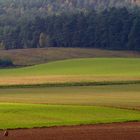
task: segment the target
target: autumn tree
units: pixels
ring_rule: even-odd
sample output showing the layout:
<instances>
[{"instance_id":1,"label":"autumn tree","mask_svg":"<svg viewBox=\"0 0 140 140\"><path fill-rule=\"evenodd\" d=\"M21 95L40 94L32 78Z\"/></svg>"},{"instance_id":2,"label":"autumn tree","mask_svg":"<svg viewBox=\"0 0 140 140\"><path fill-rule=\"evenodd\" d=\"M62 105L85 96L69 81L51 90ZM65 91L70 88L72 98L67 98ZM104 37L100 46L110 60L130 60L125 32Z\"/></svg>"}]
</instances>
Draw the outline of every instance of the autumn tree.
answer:
<instances>
[{"instance_id":1,"label":"autumn tree","mask_svg":"<svg viewBox=\"0 0 140 140\"><path fill-rule=\"evenodd\" d=\"M46 38L48 38L46 34L42 32L41 34L40 32L39 42L39 46L42 48L47 46L47 43L48 39Z\"/></svg>"},{"instance_id":2,"label":"autumn tree","mask_svg":"<svg viewBox=\"0 0 140 140\"><path fill-rule=\"evenodd\" d=\"M1 42L0 43L0 50L1 50L5 49L5 46L3 41Z\"/></svg>"}]
</instances>

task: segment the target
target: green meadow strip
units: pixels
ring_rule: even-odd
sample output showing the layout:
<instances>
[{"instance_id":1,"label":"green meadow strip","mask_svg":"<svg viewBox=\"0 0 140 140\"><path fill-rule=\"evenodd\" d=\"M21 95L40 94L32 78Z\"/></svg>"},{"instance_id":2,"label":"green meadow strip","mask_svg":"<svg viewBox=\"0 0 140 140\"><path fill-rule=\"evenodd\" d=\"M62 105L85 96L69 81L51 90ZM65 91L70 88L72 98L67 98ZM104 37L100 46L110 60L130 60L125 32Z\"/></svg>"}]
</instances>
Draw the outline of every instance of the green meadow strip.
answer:
<instances>
[{"instance_id":1,"label":"green meadow strip","mask_svg":"<svg viewBox=\"0 0 140 140\"><path fill-rule=\"evenodd\" d=\"M140 111L131 110L125 109L120 109L108 107L89 106L61 105L49 105L29 104L0 104L0 130L5 129L29 128L43 127L60 126L62 126L81 125L92 124L99 124L108 123L121 122L125 122L140 121Z\"/></svg>"}]
</instances>

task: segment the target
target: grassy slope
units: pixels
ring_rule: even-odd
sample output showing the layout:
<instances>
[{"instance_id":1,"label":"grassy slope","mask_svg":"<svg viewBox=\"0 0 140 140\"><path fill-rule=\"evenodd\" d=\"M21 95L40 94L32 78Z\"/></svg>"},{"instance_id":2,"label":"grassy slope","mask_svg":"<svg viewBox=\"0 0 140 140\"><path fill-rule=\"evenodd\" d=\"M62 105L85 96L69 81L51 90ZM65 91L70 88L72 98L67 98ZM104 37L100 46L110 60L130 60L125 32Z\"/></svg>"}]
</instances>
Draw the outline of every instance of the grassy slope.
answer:
<instances>
[{"instance_id":1,"label":"grassy slope","mask_svg":"<svg viewBox=\"0 0 140 140\"><path fill-rule=\"evenodd\" d=\"M75 58L85 58L102 57L130 57L140 57L140 53L136 52L128 51L114 51L95 49L91 49L73 48L39 48L35 49L26 49L8 50L0 50L0 59L3 58L10 58L15 63L13 64L20 65L30 65L44 63L52 61L68 59Z\"/></svg>"},{"instance_id":2,"label":"grassy slope","mask_svg":"<svg viewBox=\"0 0 140 140\"><path fill-rule=\"evenodd\" d=\"M84 75L103 76L140 76L140 59L138 58L134 59L134 58L110 58L89 58L85 59L76 59L61 61L54 62L46 64L44 64L28 67L23 68L7 69L1 69L0 72L0 76L39 76L44 75L42 76L49 75Z\"/></svg>"},{"instance_id":3,"label":"grassy slope","mask_svg":"<svg viewBox=\"0 0 140 140\"><path fill-rule=\"evenodd\" d=\"M140 59L138 58L92 58L86 59L75 59L62 61L52 62L47 64L43 64L29 67L12 69L1 69L0 72L1 79L0 80L0 84L2 85L15 84L37 84L48 83L52 83L81 82L93 82L97 81L101 82L106 81L127 81L132 80L132 81L136 80L140 80Z\"/></svg>"},{"instance_id":4,"label":"grassy slope","mask_svg":"<svg viewBox=\"0 0 140 140\"><path fill-rule=\"evenodd\" d=\"M0 129L15 128L28 128L37 127L66 125L90 124L101 123L121 122L128 121L140 121L140 112L138 111L134 111L121 109L107 108L103 107L83 106L70 106L62 105L64 106L58 105L42 105L12 104L0 104Z\"/></svg>"},{"instance_id":5,"label":"grassy slope","mask_svg":"<svg viewBox=\"0 0 140 140\"><path fill-rule=\"evenodd\" d=\"M61 104L70 105L88 105L107 106L111 106L125 108L135 109L139 109L140 111L140 84L135 84L137 85L119 85L103 86L99 86L79 87L53 87L33 88L6 88L0 89L0 102L15 103L29 103L48 104L56 104L63 105Z\"/></svg>"}]
</instances>

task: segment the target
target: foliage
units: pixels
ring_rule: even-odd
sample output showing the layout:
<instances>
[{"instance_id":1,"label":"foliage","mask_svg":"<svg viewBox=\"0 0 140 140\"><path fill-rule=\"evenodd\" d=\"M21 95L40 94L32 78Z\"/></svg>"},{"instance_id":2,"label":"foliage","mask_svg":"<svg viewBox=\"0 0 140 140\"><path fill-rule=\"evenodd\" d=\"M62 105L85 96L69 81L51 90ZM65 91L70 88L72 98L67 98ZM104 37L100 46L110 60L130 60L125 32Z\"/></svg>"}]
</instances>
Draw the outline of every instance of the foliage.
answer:
<instances>
[{"instance_id":1,"label":"foliage","mask_svg":"<svg viewBox=\"0 0 140 140\"><path fill-rule=\"evenodd\" d=\"M99 2L95 4L94 0L86 1L88 0L56 0L52 2L52 0L19 0L11 0L13 1L5 0L0 0L0 42L4 42L0 46L5 49L26 48L33 48L50 46L57 47L85 47L98 48L118 50L140 50L139 41L140 43L140 32L139 28L140 22L139 18L140 16L139 8L130 9L126 8L121 8L121 6L115 6L118 5L127 5L126 1L114 0L116 4L111 6L110 0L104 2L105 7L103 8ZM98 11L95 7L101 8L103 10ZM118 8L110 8L114 6ZM42 38L41 36L45 36Z\"/></svg>"},{"instance_id":2,"label":"foliage","mask_svg":"<svg viewBox=\"0 0 140 140\"><path fill-rule=\"evenodd\" d=\"M13 62L9 59L1 59L0 62L0 67L9 67L14 66Z\"/></svg>"}]
</instances>

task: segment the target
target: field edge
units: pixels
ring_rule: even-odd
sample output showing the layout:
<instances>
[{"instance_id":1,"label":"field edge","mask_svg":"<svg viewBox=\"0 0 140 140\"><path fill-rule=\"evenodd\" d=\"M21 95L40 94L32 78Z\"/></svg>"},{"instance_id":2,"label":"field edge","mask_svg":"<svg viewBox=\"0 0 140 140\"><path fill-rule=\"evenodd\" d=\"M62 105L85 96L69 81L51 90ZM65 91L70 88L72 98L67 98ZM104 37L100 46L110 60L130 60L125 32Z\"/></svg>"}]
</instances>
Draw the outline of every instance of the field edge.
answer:
<instances>
[{"instance_id":1,"label":"field edge","mask_svg":"<svg viewBox=\"0 0 140 140\"><path fill-rule=\"evenodd\" d=\"M47 82L49 83L33 84L14 84L4 85L0 85L0 89L5 88L31 88L46 87L67 87L82 86L103 86L118 85L127 85L136 84L140 84L140 80L132 80L128 81L98 81L100 82L96 81L92 81L94 82L90 81L90 82L87 81L83 82L85 81L79 82L61 82L63 83L59 82L61 83L56 82L52 83L54 82L51 83Z\"/></svg>"}]
</instances>

